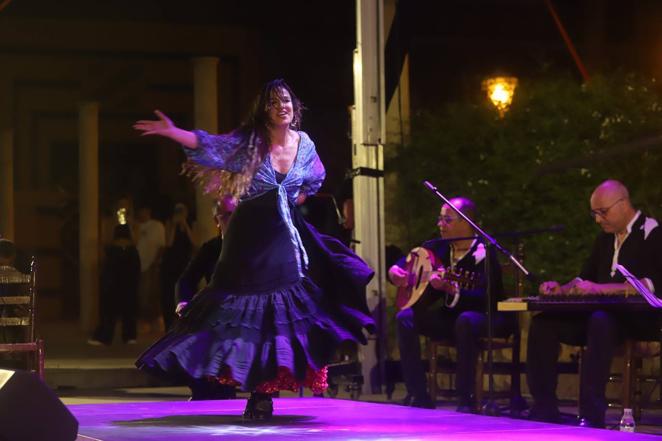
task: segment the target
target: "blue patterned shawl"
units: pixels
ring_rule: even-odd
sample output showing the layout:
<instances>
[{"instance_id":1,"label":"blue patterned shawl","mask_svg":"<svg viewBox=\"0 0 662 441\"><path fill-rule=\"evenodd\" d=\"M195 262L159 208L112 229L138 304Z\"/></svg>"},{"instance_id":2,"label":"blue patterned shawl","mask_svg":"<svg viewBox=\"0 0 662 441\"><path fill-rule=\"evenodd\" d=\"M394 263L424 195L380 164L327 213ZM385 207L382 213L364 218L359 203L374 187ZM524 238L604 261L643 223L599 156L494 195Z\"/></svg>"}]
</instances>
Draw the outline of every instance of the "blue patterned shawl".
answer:
<instances>
[{"instance_id":1,"label":"blue patterned shawl","mask_svg":"<svg viewBox=\"0 0 662 441\"><path fill-rule=\"evenodd\" d=\"M268 153L257 169L256 173L247 191L242 197L242 201L254 198L274 189L278 189L279 212L288 227L296 255L300 275L303 276L303 269L307 268L308 262L307 255L302 243L299 233L293 225L288 204L295 202L300 193L307 195L313 195L320 189L325 177L325 169L316 151L314 143L305 132L299 131L300 139L296 156L292 166L281 183L277 182L275 173ZM242 172L248 160L246 139L234 133L217 135L213 135L201 130L195 130L197 141L197 147L193 149L183 148L188 159L212 173L218 169L236 173ZM251 135L248 141L249 145L256 142L255 136Z\"/></svg>"}]
</instances>

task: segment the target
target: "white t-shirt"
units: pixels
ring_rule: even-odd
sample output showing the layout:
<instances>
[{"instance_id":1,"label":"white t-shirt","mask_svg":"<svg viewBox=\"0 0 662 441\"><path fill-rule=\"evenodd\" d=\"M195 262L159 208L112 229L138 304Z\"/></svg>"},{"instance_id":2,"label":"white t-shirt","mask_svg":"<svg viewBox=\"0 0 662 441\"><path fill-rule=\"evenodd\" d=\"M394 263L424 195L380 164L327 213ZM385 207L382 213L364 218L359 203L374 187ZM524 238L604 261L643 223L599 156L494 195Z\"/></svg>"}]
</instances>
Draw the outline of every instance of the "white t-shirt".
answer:
<instances>
[{"instance_id":1,"label":"white t-shirt","mask_svg":"<svg viewBox=\"0 0 662 441\"><path fill-rule=\"evenodd\" d=\"M163 224L157 220L151 219L138 225L138 237L136 246L138 251L141 263L141 271L143 272L149 269L154 262L161 248L165 247L165 229Z\"/></svg>"}]
</instances>

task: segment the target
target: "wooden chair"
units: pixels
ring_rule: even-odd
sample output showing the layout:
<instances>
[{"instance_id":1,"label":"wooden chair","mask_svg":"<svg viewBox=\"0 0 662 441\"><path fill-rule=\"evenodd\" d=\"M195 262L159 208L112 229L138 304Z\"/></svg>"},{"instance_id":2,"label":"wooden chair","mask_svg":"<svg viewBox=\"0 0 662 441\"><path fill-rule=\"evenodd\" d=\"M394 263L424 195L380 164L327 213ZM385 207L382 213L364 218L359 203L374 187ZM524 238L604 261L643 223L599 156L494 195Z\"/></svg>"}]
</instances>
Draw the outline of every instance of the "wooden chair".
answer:
<instances>
[{"instance_id":1,"label":"wooden chair","mask_svg":"<svg viewBox=\"0 0 662 441\"><path fill-rule=\"evenodd\" d=\"M644 342L631 339L627 339L623 346L623 366L621 375L611 375L609 381L621 381L622 386L620 403L623 408L632 408L636 421L640 420L642 407L647 403L642 403L642 396L641 385L642 381L652 381L662 387L662 377L659 373L656 375L644 375L640 373L644 359L658 357L662 363L662 356L659 342Z\"/></svg>"},{"instance_id":2,"label":"wooden chair","mask_svg":"<svg viewBox=\"0 0 662 441\"><path fill-rule=\"evenodd\" d=\"M621 383L621 388L620 399L608 401L609 407L616 407L629 408L633 409L633 413L636 421L640 420L642 408L644 404L641 399L642 394L641 389L641 385L642 381L653 381L662 388L662 372L652 376L640 374L642 363L645 358L659 357L660 366L662 366L662 342L640 341L632 339L626 339L621 348L618 350L616 355L622 355L622 369L620 373L611 373L607 383ZM582 346L578 353L578 372L580 376L579 389L577 404L578 408L581 408L582 384L581 380L582 362L586 348ZM659 345L654 350L646 349L642 349L642 344L651 344L651 343Z\"/></svg>"},{"instance_id":3,"label":"wooden chair","mask_svg":"<svg viewBox=\"0 0 662 441\"><path fill-rule=\"evenodd\" d=\"M521 393L520 350L521 344L520 327L516 326L511 335L507 337L492 337L492 350L511 349L511 356L509 372L511 378L509 394L510 404L510 410L512 414L517 414L523 410L526 405ZM428 372L429 376L428 387L428 393L434 401L439 394L437 379L439 359L438 355L440 347L454 347L455 343L450 339L434 340L426 339L429 364ZM479 343L479 355L476 368L475 395L477 405L481 406L484 398L483 381L487 357L488 343L487 338L482 338ZM508 261L501 264L502 274L510 276L513 293L517 296L522 296L524 292L524 278L518 270ZM522 263L524 255L522 243L517 245L517 259Z\"/></svg>"},{"instance_id":4,"label":"wooden chair","mask_svg":"<svg viewBox=\"0 0 662 441\"><path fill-rule=\"evenodd\" d=\"M36 373L43 381L44 377L44 360L45 356L43 340L36 337L35 326L36 300L36 266L34 256L31 262L31 269L29 274L20 274L0 275L0 325L0 329L20 329L22 337L18 336L17 341L7 342L0 342L0 353L26 353L31 356L28 368Z\"/></svg>"},{"instance_id":5,"label":"wooden chair","mask_svg":"<svg viewBox=\"0 0 662 441\"><path fill-rule=\"evenodd\" d=\"M511 356L509 372L511 378L510 385L509 398L511 402L511 412L516 413L522 410L524 401L521 396L520 373L520 333L518 328L508 337L493 337L492 342L492 350L511 349ZM427 339L427 347L429 363L428 374L429 372L428 392L433 400L439 395L439 389L437 381L439 362L438 356L440 347L455 347L454 341L450 339L438 340ZM483 338L479 343L479 355L476 368L476 377L474 394L476 398L476 403L480 406L484 399L483 382L484 375L486 374L485 368L486 364L488 346L487 339ZM495 366L493 362L493 371Z\"/></svg>"},{"instance_id":6,"label":"wooden chair","mask_svg":"<svg viewBox=\"0 0 662 441\"><path fill-rule=\"evenodd\" d=\"M428 373L428 394L434 402L439 394L439 388L437 375L440 373L439 368L439 349L443 347L455 347L455 343L452 339L434 340L430 338L426 338L427 357L429 362ZM452 377L454 373L454 366L452 371L446 371L443 373L447 373Z\"/></svg>"}]
</instances>

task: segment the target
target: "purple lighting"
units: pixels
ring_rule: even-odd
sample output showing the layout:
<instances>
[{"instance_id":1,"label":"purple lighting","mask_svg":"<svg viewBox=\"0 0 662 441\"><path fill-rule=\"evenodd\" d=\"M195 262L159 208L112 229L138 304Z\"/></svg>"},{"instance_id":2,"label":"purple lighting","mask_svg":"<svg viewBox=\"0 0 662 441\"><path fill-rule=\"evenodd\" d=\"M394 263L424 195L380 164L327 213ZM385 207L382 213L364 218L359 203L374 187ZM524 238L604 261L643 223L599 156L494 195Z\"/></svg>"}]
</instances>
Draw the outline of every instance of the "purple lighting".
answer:
<instances>
[{"instance_id":1,"label":"purple lighting","mask_svg":"<svg viewBox=\"0 0 662 441\"><path fill-rule=\"evenodd\" d=\"M284 398L275 400L275 412L272 420L265 422L243 422L241 416L245 400L178 402L153 402L83 405L68 406L80 422L80 439L95 439L103 441L141 441L174 440L182 441L267 439L272 440L352 440L357 441L380 440L482 440L546 441L551 440L576 441L660 439L652 435L622 433L617 431L590 429L533 422L502 417L487 417L442 410L427 410L395 405L319 398Z\"/></svg>"}]
</instances>

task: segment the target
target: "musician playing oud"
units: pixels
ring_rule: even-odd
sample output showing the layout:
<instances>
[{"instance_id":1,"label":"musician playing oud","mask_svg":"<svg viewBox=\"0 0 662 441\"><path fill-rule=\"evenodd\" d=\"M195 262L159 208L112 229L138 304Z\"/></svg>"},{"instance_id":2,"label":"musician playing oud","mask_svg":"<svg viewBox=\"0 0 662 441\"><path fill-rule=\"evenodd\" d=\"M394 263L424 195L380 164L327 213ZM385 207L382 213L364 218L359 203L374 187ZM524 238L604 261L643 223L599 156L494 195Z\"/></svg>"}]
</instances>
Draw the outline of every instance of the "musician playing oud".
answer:
<instances>
[{"instance_id":1,"label":"musician playing oud","mask_svg":"<svg viewBox=\"0 0 662 441\"><path fill-rule=\"evenodd\" d=\"M425 242L421 247L431 252L436 265L441 265L446 273L460 270L479 277L478 283L471 289L461 288L459 284L444 277L443 272L433 273L429 278L429 284L420 299L410 307L405 307L396 316L402 370L411 406L434 409L435 403L428 393L425 375L421 360L419 336L423 335L435 339L452 339L455 343L457 354L456 385L458 397L458 411L470 412L476 409L474 390L476 365L478 354L478 339L487 334L485 283L483 275L486 256L486 250L483 244L472 238L454 241L453 239L471 237L475 235L473 228L448 205L442 205L437 224L442 238ZM389 280L401 290L412 284L412 279L406 270L407 264L404 258L389 269ZM491 311L495 311L496 300L502 296L501 270L494 253L490 253L491 281L495 296ZM495 335L504 336L512 332L514 324L513 317L494 312ZM459 197L449 201L459 210L471 218L475 217L476 211L474 203L467 198Z\"/></svg>"},{"instance_id":2,"label":"musician playing oud","mask_svg":"<svg viewBox=\"0 0 662 441\"><path fill-rule=\"evenodd\" d=\"M649 312L628 312L623 309L617 312L599 310L591 312L542 312L532 319L528 338L527 379L534 402L530 418L552 422L560 419L556 395L559 343L587 346L582 363L580 409L580 426L604 427L607 405L605 391L614 350L624 337L653 341L659 339L659 313L653 310ZM590 214L603 231L595 239L592 251L579 276L565 285L552 281L543 283L539 288L540 294L607 295L635 293L615 267L620 263L654 292L662 286L662 233L656 220L645 215L632 206L627 188L617 180L607 180L596 188L590 197Z\"/></svg>"}]
</instances>

